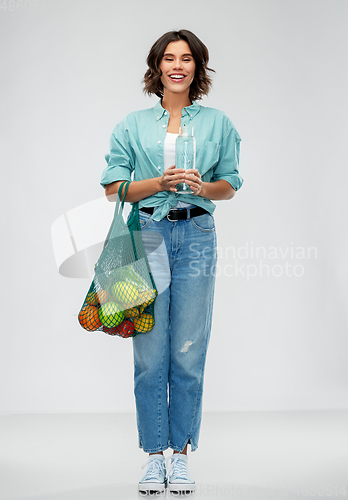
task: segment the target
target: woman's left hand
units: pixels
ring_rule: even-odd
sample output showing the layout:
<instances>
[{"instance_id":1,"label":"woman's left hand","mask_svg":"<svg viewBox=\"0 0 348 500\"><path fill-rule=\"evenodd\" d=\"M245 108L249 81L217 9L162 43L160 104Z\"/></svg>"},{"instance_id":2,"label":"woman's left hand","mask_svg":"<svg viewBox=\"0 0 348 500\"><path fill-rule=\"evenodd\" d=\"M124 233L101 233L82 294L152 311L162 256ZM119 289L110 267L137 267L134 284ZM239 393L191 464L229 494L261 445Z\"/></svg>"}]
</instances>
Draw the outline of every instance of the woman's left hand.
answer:
<instances>
[{"instance_id":1,"label":"woman's left hand","mask_svg":"<svg viewBox=\"0 0 348 500\"><path fill-rule=\"evenodd\" d=\"M185 171L185 182L192 190L194 195L199 195L202 189L202 183L201 176L197 169L189 169Z\"/></svg>"}]
</instances>

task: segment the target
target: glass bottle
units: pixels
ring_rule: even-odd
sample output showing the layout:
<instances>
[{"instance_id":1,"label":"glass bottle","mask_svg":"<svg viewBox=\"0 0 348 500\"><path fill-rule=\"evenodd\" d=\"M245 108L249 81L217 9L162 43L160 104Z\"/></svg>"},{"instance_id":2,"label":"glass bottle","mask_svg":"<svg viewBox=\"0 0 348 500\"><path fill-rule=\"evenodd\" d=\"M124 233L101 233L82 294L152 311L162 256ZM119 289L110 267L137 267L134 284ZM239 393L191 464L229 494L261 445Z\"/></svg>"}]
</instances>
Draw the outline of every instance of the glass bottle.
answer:
<instances>
[{"instance_id":1,"label":"glass bottle","mask_svg":"<svg viewBox=\"0 0 348 500\"><path fill-rule=\"evenodd\" d=\"M193 127L185 125L179 129L179 135L176 140L175 159L175 167L181 169L195 169L196 145L196 141L193 135ZM180 183L176 185L178 195L179 194L188 194L193 192L189 186L185 183Z\"/></svg>"}]
</instances>

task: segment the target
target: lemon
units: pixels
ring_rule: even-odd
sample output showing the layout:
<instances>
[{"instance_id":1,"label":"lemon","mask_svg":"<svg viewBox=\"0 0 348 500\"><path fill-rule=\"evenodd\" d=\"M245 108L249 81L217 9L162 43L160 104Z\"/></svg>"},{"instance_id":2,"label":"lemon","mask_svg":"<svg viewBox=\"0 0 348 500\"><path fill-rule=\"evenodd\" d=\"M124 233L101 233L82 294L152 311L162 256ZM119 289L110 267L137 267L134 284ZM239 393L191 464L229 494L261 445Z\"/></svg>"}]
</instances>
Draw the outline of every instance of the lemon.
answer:
<instances>
[{"instance_id":1,"label":"lemon","mask_svg":"<svg viewBox=\"0 0 348 500\"><path fill-rule=\"evenodd\" d=\"M139 303L139 288L135 284L129 283L125 281L119 281L114 284L111 288L113 296L115 301L120 303L124 305L127 309L136 305Z\"/></svg>"},{"instance_id":2,"label":"lemon","mask_svg":"<svg viewBox=\"0 0 348 500\"><path fill-rule=\"evenodd\" d=\"M139 295L139 303L140 301L143 308L144 308L151 304L154 301L157 294L157 292L155 289L151 289L141 292Z\"/></svg>"},{"instance_id":3,"label":"lemon","mask_svg":"<svg viewBox=\"0 0 348 500\"><path fill-rule=\"evenodd\" d=\"M138 273L134 270L133 265L130 265L115 269L114 269L111 274L113 282L122 281L126 281L132 283L140 288L145 289L149 288L149 283Z\"/></svg>"}]
</instances>

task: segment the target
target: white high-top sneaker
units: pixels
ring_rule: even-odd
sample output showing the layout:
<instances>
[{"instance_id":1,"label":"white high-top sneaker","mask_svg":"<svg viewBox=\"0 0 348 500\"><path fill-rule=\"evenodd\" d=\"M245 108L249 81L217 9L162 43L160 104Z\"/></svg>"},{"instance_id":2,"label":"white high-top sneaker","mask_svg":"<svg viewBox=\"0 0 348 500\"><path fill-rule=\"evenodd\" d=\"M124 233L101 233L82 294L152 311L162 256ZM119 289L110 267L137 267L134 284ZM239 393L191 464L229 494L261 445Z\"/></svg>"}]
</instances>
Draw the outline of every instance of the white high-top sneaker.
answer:
<instances>
[{"instance_id":1,"label":"white high-top sneaker","mask_svg":"<svg viewBox=\"0 0 348 500\"><path fill-rule=\"evenodd\" d=\"M153 454L155 455L150 455L146 463L141 467L144 468L148 463L148 468L146 473L139 483L138 490L146 492L155 491L160 492L164 491L167 483L166 474L166 464L164 455L160 454Z\"/></svg>"},{"instance_id":2,"label":"white high-top sneaker","mask_svg":"<svg viewBox=\"0 0 348 500\"><path fill-rule=\"evenodd\" d=\"M168 472L168 491L195 491L195 483L188 471L188 459L187 455L178 453L173 455L166 460L170 462L170 469Z\"/></svg>"}]
</instances>

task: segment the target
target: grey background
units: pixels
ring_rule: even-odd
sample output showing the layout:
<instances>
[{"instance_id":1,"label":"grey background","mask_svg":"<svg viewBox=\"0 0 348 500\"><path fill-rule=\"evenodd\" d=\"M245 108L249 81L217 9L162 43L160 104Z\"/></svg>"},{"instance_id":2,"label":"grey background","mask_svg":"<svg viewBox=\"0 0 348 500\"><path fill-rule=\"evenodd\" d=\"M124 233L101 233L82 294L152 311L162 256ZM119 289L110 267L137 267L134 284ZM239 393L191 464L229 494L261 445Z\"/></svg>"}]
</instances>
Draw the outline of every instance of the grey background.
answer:
<instances>
[{"instance_id":1,"label":"grey background","mask_svg":"<svg viewBox=\"0 0 348 500\"><path fill-rule=\"evenodd\" d=\"M145 58L153 42L167 30L185 28L194 31L210 49L210 66L215 69L213 92L200 103L225 110L242 136L240 171L246 182L233 200L219 203L215 212L220 252L214 319L205 375L204 410L282 410L348 408L347 321L347 158L347 1L341 0L236 0L146 1L43 1L28 3L22 12L17 1L14 10L0 10L1 56L0 104L2 236L0 412L127 411L134 410L132 341L86 332L78 325L76 317L89 285L89 279L66 279L58 274L51 241L51 226L57 218L74 208L104 195L99 183L113 127L130 111L153 106L157 100L143 96L141 80L146 69Z\"/></svg>"}]
</instances>

